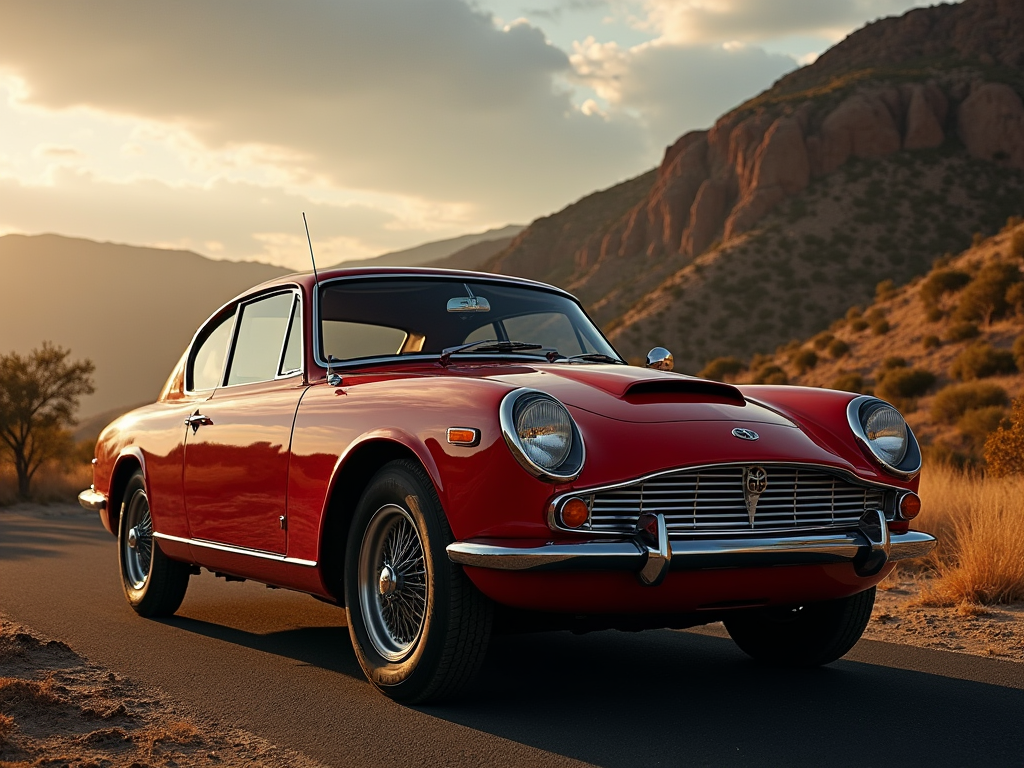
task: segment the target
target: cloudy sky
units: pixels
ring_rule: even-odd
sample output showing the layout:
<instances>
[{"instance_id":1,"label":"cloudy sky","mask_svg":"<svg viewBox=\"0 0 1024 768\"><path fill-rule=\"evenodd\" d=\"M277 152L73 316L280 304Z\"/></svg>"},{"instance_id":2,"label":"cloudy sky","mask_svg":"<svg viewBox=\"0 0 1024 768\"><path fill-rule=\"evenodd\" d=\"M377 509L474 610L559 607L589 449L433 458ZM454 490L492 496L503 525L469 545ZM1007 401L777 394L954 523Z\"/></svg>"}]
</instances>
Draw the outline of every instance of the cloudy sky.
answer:
<instances>
[{"instance_id":1,"label":"cloudy sky","mask_svg":"<svg viewBox=\"0 0 1024 768\"><path fill-rule=\"evenodd\" d=\"M910 0L176 0L0 1L0 234L52 232L101 240L192 249L215 258L254 259L305 269L306 257L300 212L306 210L321 261L332 263L534 218L657 165L665 146L687 130L702 127L869 21L927 3Z\"/></svg>"}]
</instances>

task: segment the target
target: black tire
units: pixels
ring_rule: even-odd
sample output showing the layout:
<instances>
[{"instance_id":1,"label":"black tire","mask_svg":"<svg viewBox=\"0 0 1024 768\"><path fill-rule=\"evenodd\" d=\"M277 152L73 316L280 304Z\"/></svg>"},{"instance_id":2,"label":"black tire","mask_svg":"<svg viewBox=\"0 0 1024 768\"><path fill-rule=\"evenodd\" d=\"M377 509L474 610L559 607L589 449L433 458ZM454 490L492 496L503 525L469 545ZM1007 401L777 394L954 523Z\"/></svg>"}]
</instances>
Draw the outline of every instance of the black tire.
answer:
<instances>
[{"instance_id":1,"label":"black tire","mask_svg":"<svg viewBox=\"0 0 1024 768\"><path fill-rule=\"evenodd\" d=\"M455 696L471 682L483 660L489 639L493 612L490 602L473 586L460 567L449 560L445 548L454 539L432 482L420 466L411 460L391 461L374 475L357 505L348 536L345 560L345 601L351 640L357 658L369 681L389 698L408 704L435 702Z\"/></svg>"},{"instance_id":2,"label":"black tire","mask_svg":"<svg viewBox=\"0 0 1024 768\"><path fill-rule=\"evenodd\" d=\"M875 587L849 597L787 609L764 609L740 614L724 621L727 630L740 649L757 661L778 666L799 667L815 667L830 663L842 657L857 643L869 621L875 598Z\"/></svg>"},{"instance_id":3,"label":"black tire","mask_svg":"<svg viewBox=\"0 0 1024 768\"><path fill-rule=\"evenodd\" d=\"M187 564L168 559L162 552L152 534L152 523L149 511L149 503L142 471L138 470L130 478L125 489L120 515L118 533L118 550L121 579L126 598L134 611L144 617L156 617L173 615L182 603L188 586L190 570Z\"/></svg>"}]
</instances>

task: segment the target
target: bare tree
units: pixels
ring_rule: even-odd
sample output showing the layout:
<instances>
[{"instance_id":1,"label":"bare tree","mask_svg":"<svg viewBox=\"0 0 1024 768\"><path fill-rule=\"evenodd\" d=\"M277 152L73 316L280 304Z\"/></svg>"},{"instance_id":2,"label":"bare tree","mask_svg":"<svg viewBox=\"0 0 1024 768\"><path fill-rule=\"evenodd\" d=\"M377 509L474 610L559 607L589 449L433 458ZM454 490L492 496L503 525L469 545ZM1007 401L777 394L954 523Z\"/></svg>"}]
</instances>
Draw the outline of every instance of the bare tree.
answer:
<instances>
[{"instance_id":1,"label":"bare tree","mask_svg":"<svg viewBox=\"0 0 1024 768\"><path fill-rule=\"evenodd\" d=\"M94 393L92 375L96 366L89 360L69 362L70 351L46 342L25 357L15 353L0 356L0 448L10 454L17 474L19 498L28 499L32 478L44 462L60 455L70 447L70 437L66 428L75 425L74 416L80 396Z\"/></svg>"}]
</instances>

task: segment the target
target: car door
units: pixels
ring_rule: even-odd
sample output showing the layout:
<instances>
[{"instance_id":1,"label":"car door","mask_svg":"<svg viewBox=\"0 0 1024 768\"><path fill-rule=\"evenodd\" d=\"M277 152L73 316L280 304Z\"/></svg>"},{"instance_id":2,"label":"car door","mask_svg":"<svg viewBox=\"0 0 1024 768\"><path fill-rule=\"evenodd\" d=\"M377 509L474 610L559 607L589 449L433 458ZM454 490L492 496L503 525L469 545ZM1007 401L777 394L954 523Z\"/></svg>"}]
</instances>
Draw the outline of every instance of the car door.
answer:
<instances>
[{"instance_id":1,"label":"car door","mask_svg":"<svg viewBox=\"0 0 1024 768\"><path fill-rule=\"evenodd\" d=\"M231 347L218 387L191 415L186 437L183 478L186 513L192 538L263 552L285 554L287 546L287 488L292 427L298 404L305 390L302 366L301 300L297 292L288 289L241 303L236 310Z\"/></svg>"}]
</instances>

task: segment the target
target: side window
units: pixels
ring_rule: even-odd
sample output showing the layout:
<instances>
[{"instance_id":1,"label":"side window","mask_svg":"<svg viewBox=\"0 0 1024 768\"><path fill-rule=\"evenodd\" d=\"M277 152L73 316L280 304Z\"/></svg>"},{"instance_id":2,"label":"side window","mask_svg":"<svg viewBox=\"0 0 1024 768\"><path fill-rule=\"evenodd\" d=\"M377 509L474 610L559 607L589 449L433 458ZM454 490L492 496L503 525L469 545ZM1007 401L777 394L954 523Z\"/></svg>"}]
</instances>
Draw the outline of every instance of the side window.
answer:
<instances>
[{"instance_id":1,"label":"side window","mask_svg":"<svg viewBox=\"0 0 1024 768\"><path fill-rule=\"evenodd\" d=\"M302 325L301 303L296 299L293 305L285 347L279 374L284 375L302 370Z\"/></svg>"},{"instance_id":2,"label":"side window","mask_svg":"<svg viewBox=\"0 0 1024 768\"><path fill-rule=\"evenodd\" d=\"M220 386L223 373L234 316L229 315L218 323L206 336L193 356L192 362L188 372L187 383L188 389L195 391L209 390Z\"/></svg>"},{"instance_id":3,"label":"side window","mask_svg":"<svg viewBox=\"0 0 1024 768\"><path fill-rule=\"evenodd\" d=\"M244 305L240 312L234 346L229 365L227 384L232 385L272 380L276 377L281 359L286 330L292 313L293 293L279 294Z\"/></svg>"}]
</instances>

